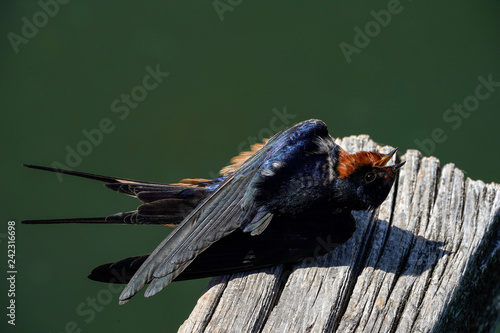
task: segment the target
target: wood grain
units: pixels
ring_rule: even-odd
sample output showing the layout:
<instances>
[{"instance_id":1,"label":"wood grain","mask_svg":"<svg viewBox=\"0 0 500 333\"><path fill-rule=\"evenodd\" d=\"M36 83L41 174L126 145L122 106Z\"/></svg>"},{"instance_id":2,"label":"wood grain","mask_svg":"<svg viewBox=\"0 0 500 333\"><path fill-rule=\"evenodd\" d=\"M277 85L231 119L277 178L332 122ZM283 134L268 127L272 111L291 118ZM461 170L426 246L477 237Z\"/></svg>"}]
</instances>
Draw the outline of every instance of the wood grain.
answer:
<instances>
[{"instance_id":1,"label":"wood grain","mask_svg":"<svg viewBox=\"0 0 500 333\"><path fill-rule=\"evenodd\" d=\"M178 332L491 332L500 317L500 185L471 180L452 164L441 167L439 160L433 157L422 157L418 151L409 150L400 159L406 161L398 180L388 197L375 214L354 211L358 229L348 242L324 256L307 259L292 266L281 265L264 270L214 278L186 321ZM350 153L362 150L389 152L391 147L379 147L366 134L335 140ZM318 246L328 247L328 239L318 239Z\"/></svg>"}]
</instances>

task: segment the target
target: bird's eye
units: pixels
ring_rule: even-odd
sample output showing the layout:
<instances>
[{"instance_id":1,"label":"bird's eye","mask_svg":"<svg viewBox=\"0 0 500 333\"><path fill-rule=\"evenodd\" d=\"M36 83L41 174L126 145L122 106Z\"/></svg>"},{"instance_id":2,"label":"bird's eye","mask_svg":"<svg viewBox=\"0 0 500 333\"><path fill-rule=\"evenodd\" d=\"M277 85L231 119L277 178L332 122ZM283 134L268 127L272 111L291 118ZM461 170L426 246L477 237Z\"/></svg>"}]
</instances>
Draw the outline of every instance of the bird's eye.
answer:
<instances>
[{"instance_id":1,"label":"bird's eye","mask_svg":"<svg viewBox=\"0 0 500 333\"><path fill-rule=\"evenodd\" d=\"M371 182L375 180L376 176L373 172L368 172L365 176L365 180L367 183Z\"/></svg>"}]
</instances>

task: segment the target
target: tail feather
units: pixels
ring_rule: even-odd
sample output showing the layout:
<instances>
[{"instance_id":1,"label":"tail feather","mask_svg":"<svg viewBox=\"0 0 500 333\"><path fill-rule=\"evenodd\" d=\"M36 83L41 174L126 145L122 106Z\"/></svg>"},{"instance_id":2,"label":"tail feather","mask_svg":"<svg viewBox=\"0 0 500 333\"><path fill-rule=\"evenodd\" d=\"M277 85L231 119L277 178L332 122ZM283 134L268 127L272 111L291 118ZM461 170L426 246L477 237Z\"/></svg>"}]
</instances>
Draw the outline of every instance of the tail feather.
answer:
<instances>
[{"instance_id":1,"label":"tail feather","mask_svg":"<svg viewBox=\"0 0 500 333\"><path fill-rule=\"evenodd\" d=\"M70 223L87 223L130 224L177 226L210 192L214 190L218 183L222 182L223 178L212 181L207 181L200 179L201 182L194 181L181 183L175 185L140 181L123 178L111 177L75 171L27 164L22 165L29 168L59 173L101 181L106 183L105 186L114 191L135 197L143 202L136 210L132 211L114 214L106 217L84 218L70 218L39 220L26 220L21 222L25 224L47 224Z\"/></svg>"},{"instance_id":2,"label":"tail feather","mask_svg":"<svg viewBox=\"0 0 500 333\"><path fill-rule=\"evenodd\" d=\"M132 211L128 212L122 212L111 215L106 217L106 222L112 224L123 224L146 225L162 225L166 226L175 227L182 221L182 217L178 214L164 215L146 215L140 214L136 211Z\"/></svg>"},{"instance_id":3,"label":"tail feather","mask_svg":"<svg viewBox=\"0 0 500 333\"><path fill-rule=\"evenodd\" d=\"M145 255L126 258L119 261L113 263L109 263L98 266L94 268L88 276L89 279L96 281L110 283L116 283L127 284L138 269L147 258L149 254Z\"/></svg>"},{"instance_id":4,"label":"tail feather","mask_svg":"<svg viewBox=\"0 0 500 333\"><path fill-rule=\"evenodd\" d=\"M107 221L105 217L96 217L94 218L69 218L55 219L33 220L24 220L20 222L23 224L49 224L70 223L111 223Z\"/></svg>"},{"instance_id":5,"label":"tail feather","mask_svg":"<svg viewBox=\"0 0 500 333\"><path fill-rule=\"evenodd\" d=\"M199 201L205 197L208 192L206 188L202 187L192 187L184 188L180 186L172 186L172 188L165 189L157 191L147 189L141 192L137 193L136 197L143 202L152 202L165 199L182 199L191 204L196 205Z\"/></svg>"},{"instance_id":6,"label":"tail feather","mask_svg":"<svg viewBox=\"0 0 500 333\"><path fill-rule=\"evenodd\" d=\"M139 183L154 184L152 183L139 181L123 178L112 177L99 175L69 170L55 168L35 165L27 164L22 165L29 168L35 169L64 174L85 178L96 180L109 183Z\"/></svg>"},{"instance_id":7,"label":"tail feather","mask_svg":"<svg viewBox=\"0 0 500 333\"><path fill-rule=\"evenodd\" d=\"M20 222L23 224L63 224L74 223L97 224L116 224L127 225L132 224L137 225L161 225L173 227L176 227L179 222L180 217L174 214L170 216L153 216L155 215L147 216L138 214L135 210L130 212L120 213L107 216L108 217L82 218L69 218L53 219L31 220L24 220Z\"/></svg>"},{"instance_id":8,"label":"tail feather","mask_svg":"<svg viewBox=\"0 0 500 333\"><path fill-rule=\"evenodd\" d=\"M106 187L114 191L136 197L140 193L146 191L166 192L171 191L179 191L179 189L183 189L188 187L165 184L153 183L139 182L135 181L135 183L119 182L105 184Z\"/></svg>"}]
</instances>

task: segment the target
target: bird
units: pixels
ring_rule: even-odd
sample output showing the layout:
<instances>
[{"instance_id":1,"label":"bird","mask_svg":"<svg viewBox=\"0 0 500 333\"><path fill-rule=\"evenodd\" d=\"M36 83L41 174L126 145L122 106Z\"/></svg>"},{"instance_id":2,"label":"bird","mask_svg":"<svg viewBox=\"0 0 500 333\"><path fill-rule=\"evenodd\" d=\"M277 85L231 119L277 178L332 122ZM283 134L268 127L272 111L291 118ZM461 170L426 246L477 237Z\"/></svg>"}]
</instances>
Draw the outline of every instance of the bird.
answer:
<instances>
[{"instance_id":1,"label":"bird","mask_svg":"<svg viewBox=\"0 0 500 333\"><path fill-rule=\"evenodd\" d=\"M89 278L96 281L126 284L119 298L119 304L124 304L148 284L144 297L152 297L173 281L210 277L235 273L282 264L297 262L309 257L323 255L346 242L356 230L356 222L352 214L353 210L376 210L387 197L404 162L388 166L389 162L396 153L397 147L387 154L363 151L351 154L335 143L323 121L310 119L283 130L263 142L252 145L250 151L242 152L220 171L220 177L213 179L189 178L170 184L140 181L28 164L24 164L26 167L87 178L104 182L107 188L136 198L142 202L135 210L113 214L105 217L50 219L46 220L24 220L22 224L77 223L152 225L162 225L174 228L150 254L131 257L98 266L91 271ZM328 239L330 247L319 246L318 239Z\"/></svg>"}]
</instances>

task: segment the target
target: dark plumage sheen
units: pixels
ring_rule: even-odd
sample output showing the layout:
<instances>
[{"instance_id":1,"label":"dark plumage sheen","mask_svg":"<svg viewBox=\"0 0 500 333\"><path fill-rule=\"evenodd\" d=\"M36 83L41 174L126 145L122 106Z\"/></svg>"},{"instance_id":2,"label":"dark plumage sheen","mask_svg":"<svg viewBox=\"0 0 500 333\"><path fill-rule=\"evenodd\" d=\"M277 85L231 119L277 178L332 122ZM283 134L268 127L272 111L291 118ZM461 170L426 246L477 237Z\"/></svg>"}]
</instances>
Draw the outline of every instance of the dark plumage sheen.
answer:
<instances>
[{"instance_id":1,"label":"dark plumage sheen","mask_svg":"<svg viewBox=\"0 0 500 333\"><path fill-rule=\"evenodd\" d=\"M233 164L221 170L221 177L213 180L186 179L176 184L158 184L30 165L28 167L84 177L106 182L108 188L137 198L143 202L136 210L100 218L42 220L22 221L26 223L91 223L158 224L176 227L151 254L129 258L96 267L89 276L93 280L127 284L120 297L121 305L126 302L147 284L146 297L154 295L174 280L184 280L232 273L279 264L298 261L311 256L321 255L346 242L355 230L355 222L350 211L376 208L385 200L403 163L391 166L385 166L397 150L385 155L372 152L349 154L335 144L323 122L318 120L307 120L275 135L264 144L253 145L251 152L245 152L233 159ZM330 246L326 248L318 243L318 239L327 239Z\"/></svg>"}]
</instances>

